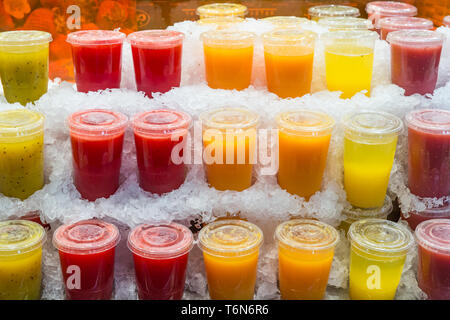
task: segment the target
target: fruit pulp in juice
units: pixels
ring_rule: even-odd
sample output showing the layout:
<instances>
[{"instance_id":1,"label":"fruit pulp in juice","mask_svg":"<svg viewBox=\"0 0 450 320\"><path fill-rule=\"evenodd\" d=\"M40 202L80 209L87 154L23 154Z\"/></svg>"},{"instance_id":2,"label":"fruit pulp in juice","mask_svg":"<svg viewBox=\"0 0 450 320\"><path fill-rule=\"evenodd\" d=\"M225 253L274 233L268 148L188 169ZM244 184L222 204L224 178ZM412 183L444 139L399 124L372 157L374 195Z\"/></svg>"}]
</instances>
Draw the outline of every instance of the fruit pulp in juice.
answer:
<instances>
[{"instance_id":1,"label":"fruit pulp in juice","mask_svg":"<svg viewBox=\"0 0 450 320\"><path fill-rule=\"evenodd\" d=\"M374 144L355 141L347 137L344 140L344 185L347 195L347 199L353 206L361 208L374 208L381 207L384 202L391 171L394 159L397 141L397 137L387 140L383 143L374 143Z\"/></svg>"},{"instance_id":2,"label":"fruit pulp in juice","mask_svg":"<svg viewBox=\"0 0 450 320\"><path fill-rule=\"evenodd\" d=\"M450 255L431 251L419 245L418 249L419 251L418 258L419 256L418 265L418 279L419 287L427 294L429 299L436 300L450 300Z\"/></svg>"},{"instance_id":3,"label":"fruit pulp in juice","mask_svg":"<svg viewBox=\"0 0 450 320\"><path fill-rule=\"evenodd\" d=\"M11 103L19 102L20 104L25 105L29 102L34 102L47 92L48 86L48 70L49 48L48 44L41 44L43 45L25 46L0 47L0 77L2 82L4 94L7 101Z\"/></svg>"},{"instance_id":4,"label":"fruit pulp in juice","mask_svg":"<svg viewBox=\"0 0 450 320\"><path fill-rule=\"evenodd\" d=\"M335 45L326 48L325 51L326 73L326 79L328 90L333 91L343 91L341 98L350 98L355 94L363 90L367 90L366 96L370 94L371 81L372 77L374 53L372 48L353 45Z\"/></svg>"},{"instance_id":5,"label":"fruit pulp in juice","mask_svg":"<svg viewBox=\"0 0 450 320\"><path fill-rule=\"evenodd\" d=\"M15 197L24 200L43 187L44 183L44 138L43 133L27 137L19 137L9 138L8 140L0 139L0 192L6 196L11 197Z\"/></svg>"}]
</instances>

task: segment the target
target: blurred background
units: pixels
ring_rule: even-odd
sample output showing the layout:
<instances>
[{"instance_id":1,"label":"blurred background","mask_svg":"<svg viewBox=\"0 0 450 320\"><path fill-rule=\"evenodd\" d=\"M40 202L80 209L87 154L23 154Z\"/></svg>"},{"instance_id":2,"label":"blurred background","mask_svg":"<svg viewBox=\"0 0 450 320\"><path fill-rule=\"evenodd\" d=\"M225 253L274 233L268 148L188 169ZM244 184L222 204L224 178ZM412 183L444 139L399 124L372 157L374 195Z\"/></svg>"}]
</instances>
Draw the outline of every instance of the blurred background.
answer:
<instances>
[{"instance_id":1,"label":"blurred background","mask_svg":"<svg viewBox=\"0 0 450 320\"><path fill-rule=\"evenodd\" d=\"M343 4L360 8L361 16L365 17L365 4L370 0L355 0L351 1L341 0L258 0L238 1L162 0L151 1L147 0L0 0L0 31L19 29L32 29L50 32L54 39L50 46L50 78L60 77L65 80L73 81L73 70L70 47L65 41L67 33L80 29L112 29L120 27L122 32L128 33L138 30L164 28L180 21L197 19L195 12L197 7L205 4L217 2L234 2L241 3L247 6L249 10L247 17L260 18L277 15L286 15L305 16L309 7L322 4ZM436 26L440 26L444 16L450 13L450 0L409 0L402 1L415 5L419 11L418 16L432 19Z\"/></svg>"}]
</instances>

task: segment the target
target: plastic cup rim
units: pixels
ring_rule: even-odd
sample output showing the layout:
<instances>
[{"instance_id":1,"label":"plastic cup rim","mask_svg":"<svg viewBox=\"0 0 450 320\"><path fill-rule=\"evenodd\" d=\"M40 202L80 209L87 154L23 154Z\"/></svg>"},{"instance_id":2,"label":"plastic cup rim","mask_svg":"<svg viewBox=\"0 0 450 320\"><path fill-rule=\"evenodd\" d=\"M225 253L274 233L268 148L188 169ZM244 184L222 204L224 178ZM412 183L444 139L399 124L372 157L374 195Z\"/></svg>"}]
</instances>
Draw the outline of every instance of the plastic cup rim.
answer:
<instances>
[{"instance_id":1,"label":"plastic cup rim","mask_svg":"<svg viewBox=\"0 0 450 320\"><path fill-rule=\"evenodd\" d=\"M131 120L133 131L145 136L164 135L168 135L180 133L189 131L192 125L192 117L188 113L178 110L171 109L167 108L161 108L148 111L141 112L135 115ZM149 114L161 112L175 114L178 118L175 123L167 124L147 124L142 121Z\"/></svg>"},{"instance_id":2,"label":"plastic cup rim","mask_svg":"<svg viewBox=\"0 0 450 320\"><path fill-rule=\"evenodd\" d=\"M115 111L107 109L87 109L78 111L73 113L68 117L66 121L69 128L70 132L81 136L96 137L108 137L113 136L124 133L129 124L129 120L127 116L122 113ZM73 122L74 119L90 112L94 112L105 113L112 115L116 118L118 122L111 125L99 125L97 126L77 123Z\"/></svg>"},{"instance_id":3,"label":"plastic cup rim","mask_svg":"<svg viewBox=\"0 0 450 320\"><path fill-rule=\"evenodd\" d=\"M204 111L199 115L199 119L201 122L203 127L205 127L213 129L224 130L228 129L232 130L236 130L243 129L241 130L249 129L258 125L259 121L259 115L255 112L245 107L220 107L218 108L212 109ZM210 120L211 116L218 113L224 111L239 112L251 116L250 121L244 123L228 124L221 124Z\"/></svg>"},{"instance_id":4,"label":"plastic cup rim","mask_svg":"<svg viewBox=\"0 0 450 320\"><path fill-rule=\"evenodd\" d=\"M36 46L40 45L47 44L53 41L53 37L52 37L51 33L45 32L46 31L30 30L12 30L10 31L6 31L0 32L0 36L2 34L19 34L28 33L32 34L32 33L44 35L46 36L46 38L38 39L29 39L9 41L0 39L0 47L11 47L32 46Z\"/></svg>"},{"instance_id":5,"label":"plastic cup rim","mask_svg":"<svg viewBox=\"0 0 450 320\"><path fill-rule=\"evenodd\" d=\"M431 219L423 221L416 226L415 233L418 245L434 252L444 254L450 255L450 241L449 241L447 245L436 243L439 240L432 238L428 235L424 234L425 230L424 229L430 225L435 224L435 225L439 224L443 224L448 226L450 231L450 219L442 219L436 218L438 219Z\"/></svg>"},{"instance_id":6,"label":"plastic cup rim","mask_svg":"<svg viewBox=\"0 0 450 320\"><path fill-rule=\"evenodd\" d=\"M446 127L444 124L439 124L425 123L422 121L417 119L415 116L427 112L436 112L448 114L449 120L450 118L450 111L443 109L432 109L429 108L425 109L417 109L410 112L406 114L405 119L408 128L414 129L414 130L426 133L442 135L450 134L450 120Z\"/></svg>"},{"instance_id":7,"label":"plastic cup rim","mask_svg":"<svg viewBox=\"0 0 450 320\"><path fill-rule=\"evenodd\" d=\"M126 38L126 34L119 31L111 30L82 30L78 31L72 32L67 35L66 41L72 45L87 46L94 46L109 45L122 44ZM100 40L100 39L91 40L73 39L74 37L79 36L83 34L101 34L99 33L106 34L110 34L110 39L104 39ZM117 37L113 37L114 34Z\"/></svg>"},{"instance_id":8,"label":"plastic cup rim","mask_svg":"<svg viewBox=\"0 0 450 320\"><path fill-rule=\"evenodd\" d=\"M285 129L291 134L295 134L309 136L321 136L325 135L330 134L334 127L336 123L334 119L329 115L327 113L315 110L314 111L306 109L296 109L294 110L290 110L284 111L277 113L275 117L275 121L277 125L280 130ZM293 113L297 114L302 113L306 113L310 115L314 115L320 117L323 121L318 125L309 127L305 126L296 126L294 125L290 126L283 118L284 115L292 114ZM328 125L323 125L326 123Z\"/></svg>"},{"instance_id":9,"label":"plastic cup rim","mask_svg":"<svg viewBox=\"0 0 450 320\"><path fill-rule=\"evenodd\" d=\"M308 14L311 16L316 17L345 16L350 16L359 17L360 13L359 9L351 6L342 5L338 4L322 4L324 5L319 5L311 7L308 10ZM325 13L319 11L324 9L326 8L341 8L342 10L341 12L330 15L330 11Z\"/></svg>"},{"instance_id":10,"label":"plastic cup rim","mask_svg":"<svg viewBox=\"0 0 450 320\"><path fill-rule=\"evenodd\" d=\"M137 31L132 33L127 36L127 40L131 46L136 47L143 47L141 48L150 47L148 48L157 47L175 47L183 43L184 37L185 39L185 34L181 32L173 30L161 29L153 29L151 30L145 30Z\"/></svg>"},{"instance_id":11,"label":"plastic cup rim","mask_svg":"<svg viewBox=\"0 0 450 320\"><path fill-rule=\"evenodd\" d=\"M6 128L0 126L0 139L7 137L26 137L33 136L40 133L43 133L44 128L45 116L40 112L32 110L27 109L15 109L0 111L0 116L6 114L20 112L24 112L32 114L35 116L35 121L27 124L23 126L17 126Z\"/></svg>"},{"instance_id":12,"label":"plastic cup rim","mask_svg":"<svg viewBox=\"0 0 450 320\"><path fill-rule=\"evenodd\" d=\"M15 219L17 220L9 220L1 221L0 224L9 223L23 223L33 225L41 232L40 236L36 240L25 246L18 249L0 249L0 257L19 256L33 251L43 246L47 239L46 231L42 225L33 221L27 220Z\"/></svg>"}]
</instances>

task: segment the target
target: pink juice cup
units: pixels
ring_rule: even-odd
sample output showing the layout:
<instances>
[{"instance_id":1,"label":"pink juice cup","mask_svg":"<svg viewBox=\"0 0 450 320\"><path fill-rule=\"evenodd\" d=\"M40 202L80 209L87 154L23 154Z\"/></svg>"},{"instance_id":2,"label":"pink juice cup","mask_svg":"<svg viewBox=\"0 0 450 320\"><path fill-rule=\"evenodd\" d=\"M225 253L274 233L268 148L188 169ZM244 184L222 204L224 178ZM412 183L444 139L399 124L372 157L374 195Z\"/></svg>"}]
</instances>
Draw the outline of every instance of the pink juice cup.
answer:
<instances>
[{"instance_id":1,"label":"pink juice cup","mask_svg":"<svg viewBox=\"0 0 450 320\"><path fill-rule=\"evenodd\" d=\"M417 15L417 8L413 5L401 2L389 1L375 1L367 3L366 7L366 11L368 15L368 19L374 24L374 29L378 32L380 32L380 28L379 23L380 19L387 17L400 16L407 16L411 17Z\"/></svg>"}]
</instances>

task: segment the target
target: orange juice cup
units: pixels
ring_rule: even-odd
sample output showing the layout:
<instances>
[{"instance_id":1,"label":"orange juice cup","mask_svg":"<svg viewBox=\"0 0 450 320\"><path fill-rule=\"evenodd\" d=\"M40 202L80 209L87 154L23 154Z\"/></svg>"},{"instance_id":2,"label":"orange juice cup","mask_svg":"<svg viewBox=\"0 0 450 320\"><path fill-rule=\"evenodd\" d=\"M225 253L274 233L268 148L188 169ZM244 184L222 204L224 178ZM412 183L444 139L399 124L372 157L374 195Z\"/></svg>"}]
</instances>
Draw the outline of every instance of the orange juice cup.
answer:
<instances>
[{"instance_id":1,"label":"orange juice cup","mask_svg":"<svg viewBox=\"0 0 450 320\"><path fill-rule=\"evenodd\" d=\"M206 79L209 86L214 89L230 89L242 90L246 88L250 85L251 81L255 34L243 31L221 30L212 30L201 34L201 38L203 42L205 65Z\"/></svg>"},{"instance_id":2,"label":"orange juice cup","mask_svg":"<svg viewBox=\"0 0 450 320\"><path fill-rule=\"evenodd\" d=\"M221 108L205 112L200 115L203 127L204 165L205 163L206 177L209 185L219 190L230 190L241 191L250 187L252 183L252 172L256 151L256 140L257 134L256 129L259 118L257 114L244 108Z\"/></svg>"},{"instance_id":3,"label":"orange juice cup","mask_svg":"<svg viewBox=\"0 0 450 320\"><path fill-rule=\"evenodd\" d=\"M335 247L339 239L339 235L335 228L319 221L306 219L295 219L283 223L278 226L275 232L275 237L278 243L279 269L279 282L281 298L291 300L314 300L323 299L327 284Z\"/></svg>"},{"instance_id":4,"label":"orange juice cup","mask_svg":"<svg viewBox=\"0 0 450 320\"><path fill-rule=\"evenodd\" d=\"M253 299L257 272L257 266L259 250L263 240L263 235L261 230L255 224L240 220L221 220L212 223L203 228L200 232L198 237L199 245L203 253L210 297L215 300L249 300Z\"/></svg>"},{"instance_id":5,"label":"orange juice cup","mask_svg":"<svg viewBox=\"0 0 450 320\"><path fill-rule=\"evenodd\" d=\"M294 97L299 97L311 92L311 87L315 42L316 36L313 32L300 30L295 28L286 28L284 29L279 29L263 34L264 52L267 82L268 90L276 94L281 98Z\"/></svg>"},{"instance_id":6,"label":"orange juice cup","mask_svg":"<svg viewBox=\"0 0 450 320\"><path fill-rule=\"evenodd\" d=\"M246 6L240 4L232 3L213 3L211 4L204 5L197 8L196 12L200 19L203 19L213 17L237 17L244 18L248 11Z\"/></svg>"},{"instance_id":7,"label":"orange juice cup","mask_svg":"<svg viewBox=\"0 0 450 320\"><path fill-rule=\"evenodd\" d=\"M334 120L325 113L305 110L297 110L279 113L276 118L276 122L279 130L279 161L278 182L281 187L291 193L307 199L321 189L323 175L326 163L331 134L334 124Z\"/></svg>"}]
</instances>

